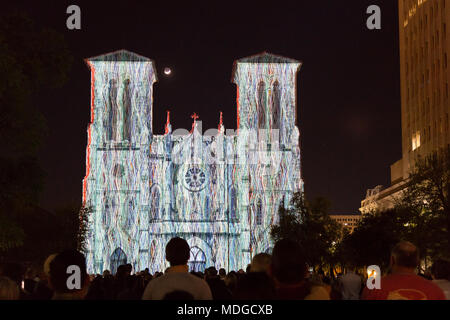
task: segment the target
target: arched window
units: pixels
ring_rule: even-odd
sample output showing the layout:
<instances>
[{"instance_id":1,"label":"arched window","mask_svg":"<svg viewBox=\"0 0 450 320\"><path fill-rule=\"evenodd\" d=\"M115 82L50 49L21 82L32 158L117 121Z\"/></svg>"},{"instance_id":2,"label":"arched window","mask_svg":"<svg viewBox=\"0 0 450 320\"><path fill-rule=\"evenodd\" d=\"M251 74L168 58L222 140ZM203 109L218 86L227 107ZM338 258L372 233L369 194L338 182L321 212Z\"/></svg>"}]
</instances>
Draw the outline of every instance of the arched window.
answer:
<instances>
[{"instance_id":1,"label":"arched window","mask_svg":"<svg viewBox=\"0 0 450 320\"><path fill-rule=\"evenodd\" d=\"M156 259L156 253L157 255L156 247L156 243L154 239L151 243L150 250L150 262L153 263Z\"/></svg>"},{"instance_id":2,"label":"arched window","mask_svg":"<svg viewBox=\"0 0 450 320\"><path fill-rule=\"evenodd\" d=\"M229 205L230 212L230 216L231 220L236 220L237 216L236 207L237 207L236 200L236 190L233 186L231 189L230 196L230 207Z\"/></svg>"},{"instance_id":3,"label":"arched window","mask_svg":"<svg viewBox=\"0 0 450 320\"><path fill-rule=\"evenodd\" d=\"M207 213L211 212L210 209L210 198L207 194L205 198L205 210L203 212ZM212 216L212 214L210 217L206 217L206 218L210 218L211 220Z\"/></svg>"},{"instance_id":4,"label":"arched window","mask_svg":"<svg viewBox=\"0 0 450 320\"><path fill-rule=\"evenodd\" d=\"M213 184L216 184L217 179L216 170L216 166L215 164L211 164L210 167L210 179L211 179Z\"/></svg>"},{"instance_id":5,"label":"arched window","mask_svg":"<svg viewBox=\"0 0 450 320\"><path fill-rule=\"evenodd\" d=\"M151 200L151 213L150 218L151 220L155 220L159 218L160 204L160 199L161 195L160 194L160 190L158 186L154 186L152 189Z\"/></svg>"},{"instance_id":6,"label":"arched window","mask_svg":"<svg viewBox=\"0 0 450 320\"><path fill-rule=\"evenodd\" d=\"M127 263L127 257L124 251L119 247L115 249L111 256L111 270L112 274L116 274L118 267Z\"/></svg>"},{"instance_id":7,"label":"arched window","mask_svg":"<svg viewBox=\"0 0 450 320\"><path fill-rule=\"evenodd\" d=\"M134 204L133 200L129 200L128 203L128 207L126 211L125 212L126 215L125 220L125 227L126 229L130 229L132 226L134 222Z\"/></svg>"},{"instance_id":8,"label":"arched window","mask_svg":"<svg viewBox=\"0 0 450 320\"><path fill-rule=\"evenodd\" d=\"M111 79L109 83L108 94L108 100L107 118L105 123L107 131L107 141L115 140L116 136L117 124L117 114L116 116L117 108L117 85L115 79Z\"/></svg>"},{"instance_id":9,"label":"arched window","mask_svg":"<svg viewBox=\"0 0 450 320\"><path fill-rule=\"evenodd\" d=\"M256 209L256 217L255 221L256 225L262 225L263 220L262 203L261 199L259 199L257 200Z\"/></svg>"},{"instance_id":10,"label":"arched window","mask_svg":"<svg viewBox=\"0 0 450 320\"><path fill-rule=\"evenodd\" d=\"M199 271L203 272L205 268L206 262L206 256L204 252L197 246L193 246L190 251L190 256L189 261L188 263L190 267L190 271L194 271L198 272Z\"/></svg>"},{"instance_id":11,"label":"arched window","mask_svg":"<svg viewBox=\"0 0 450 320\"><path fill-rule=\"evenodd\" d=\"M104 227L108 228L110 224L110 217L112 209L107 198L104 203L104 206L102 214L102 222Z\"/></svg>"},{"instance_id":12,"label":"arched window","mask_svg":"<svg viewBox=\"0 0 450 320\"><path fill-rule=\"evenodd\" d=\"M280 122L281 112L280 108L281 100L281 95L279 83L277 80L273 85L272 107L272 128L275 129L280 129Z\"/></svg>"},{"instance_id":13,"label":"arched window","mask_svg":"<svg viewBox=\"0 0 450 320\"><path fill-rule=\"evenodd\" d=\"M131 117L132 113L131 106L131 101L132 95L130 87L130 81L131 80L127 79L124 82L124 87L123 100L122 98L123 104L123 115L124 113L123 120L123 140L127 140L131 143Z\"/></svg>"},{"instance_id":14,"label":"arched window","mask_svg":"<svg viewBox=\"0 0 450 320\"><path fill-rule=\"evenodd\" d=\"M257 91L258 97L258 107L257 105L258 111L257 109L258 115L258 129L265 129L266 127L266 91L265 84L262 80L258 85L258 93Z\"/></svg>"}]
</instances>

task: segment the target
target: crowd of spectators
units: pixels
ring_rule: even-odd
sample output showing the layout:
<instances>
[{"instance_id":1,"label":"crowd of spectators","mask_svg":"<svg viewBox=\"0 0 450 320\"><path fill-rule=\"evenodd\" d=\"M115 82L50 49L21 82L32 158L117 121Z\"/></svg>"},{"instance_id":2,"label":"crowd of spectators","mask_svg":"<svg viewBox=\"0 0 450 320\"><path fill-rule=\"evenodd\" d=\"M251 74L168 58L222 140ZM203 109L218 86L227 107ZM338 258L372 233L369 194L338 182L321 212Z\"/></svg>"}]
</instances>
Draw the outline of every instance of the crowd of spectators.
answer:
<instances>
[{"instance_id":1,"label":"crowd of spectators","mask_svg":"<svg viewBox=\"0 0 450 320\"><path fill-rule=\"evenodd\" d=\"M275 245L272 254L262 253L255 255L245 271L241 270L228 272L222 268L218 270L212 266L201 272L189 271L188 263L190 252L189 244L184 239L176 237L168 241L165 254L170 266L166 271L151 274L148 269L134 273L131 264L120 265L114 275L106 269L101 275L87 275L85 258L82 253L70 250L49 256L45 262L40 274L30 269L23 273L20 263L4 263L0 268L0 300L141 300L328 300L357 300L361 299L376 300L404 299L417 300L439 300L450 299L450 262L441 259L434 262L430 271L432 277L417 274L419 259L418 249L411 242L399 242L392 251L389 272L382 277L380 288L370 289L366 286L367 276L357 273L357 268L350 266L345 274L340 274L336 277L319 269L315 272L310 272L301 249L297 243L286 239L278 241ZM74 265L80 268L79 279L73 278L67 268Z\"/></svg>"}]
</instances>

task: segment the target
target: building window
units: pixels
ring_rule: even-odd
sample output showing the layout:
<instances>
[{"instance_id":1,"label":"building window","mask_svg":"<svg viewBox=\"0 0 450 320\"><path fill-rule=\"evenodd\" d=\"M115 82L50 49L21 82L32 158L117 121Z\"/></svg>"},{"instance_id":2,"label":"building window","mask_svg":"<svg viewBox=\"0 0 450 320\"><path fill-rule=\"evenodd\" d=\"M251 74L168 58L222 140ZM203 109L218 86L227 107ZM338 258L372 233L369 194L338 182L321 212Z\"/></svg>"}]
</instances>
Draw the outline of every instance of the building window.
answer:
<instances>
[{"instance_id":1,"label":"building window","mask_svg":"<svg viewBox=\"0 0 450 320\"><path fill-rule=\"evenodd\" d=\"M258 115L258 128L261 129L265 129L266 127L266 118L265 114L266 110L266 93L265 82L261 81L258 86Z\"/></svg>"},{"instance_id":2,"label":"building window","mask_svg":"<svg viewBox=\"0 0 450 320\"><path fill-rule=\"evenodd\" d=\"M281 112L280 108L281 100L281 95L279 83L277 80L273 85L273 123L272 128L275 129L280 129L280 122Z\"/></svg>"},{"instance_id":3,"label":"building window","mask_svg":"<svg viewBox=\"0 0 450 320\"><path fill-rule=\"evenodd\" d=\"M446 23L443 23L443 37L445 40L446 36Z\"/></svg>"},{"instance_id":4,"label":"building window","mask_svg":"<svg viewBox=\"0 0 450 320\"><path fill-rule=\"evenodd\" d=\"M420 139L420 131L417 131L417 132L413 134L412 141L412 149L413 151L420 147L421 142Z\"/></svg>"},{"instance_id":5,"label":"building window","mask_svg":"<svg viewBox=\"0 0 450 320\"><path fill-rule=\"evenodd\" d=\"M229 205L230 211L230 217L233 221L234 220L237 218L236 206L237 208L236 199L236 190L233 186L231 189L230 196L230 207Z\"/></svg>"},{"instance_id":6,"label":"building window","mask_svg":"<svg viewBox=\"0 0 450 320\"><path fill-rule=\"evenodd\" d=\"M124 92L122 100L123 100L123 114L124 112L123 120L123 140L127 140L131 143L131 117L132 113L131 106L131 101L132 95L130 85L130 81L131 80L127 79L124 82Z\"/></svg>"},{"instance_id":7,"label":"building window","mask_svg":"<svg viewBox=\"0 0 450 320\"><path fill-rule=\"evenodd\" d=\"M104 203L104 207L102 213L102 222L104 227L108 228L110 225L110 217L112 213L112 207L109 202L109 199L106 199Z\"/></svg>"},{"instance_id":8,"label":"building window","mask_svg":"<svg viewBox=\"0 0 450 320\"><path fill-rule=\"evenodd\" d=\"M157 253L156 247L156 243L154 239L151 243L150 250L150 260L152 263L155 262Z\"/></svg>"},{"instance_id":9,"label":"building window","mask_svg":"<svg viewBox=\"0 0 450 320\"><path fill-rule=\"evenodd\" d=\"M111 271L113 275L116 274L118 267L127 263L127 257L124 251L119 247L117 248L116 248L112 254L110 259L111 263Z\"/></svg>"},{"instance_id":10,"label":"building window","mask_svg":"<svg viewBox=\"0 0 450 320\"><path fill-rule=\"evenodd\" d=\"M125 211L126 216L125 219L125 227L126 229L130 229L132 227L134 218L134 204L133 200L129 200L128 205L128 210Z\"/></svg>"},{"instance_id":11,"label":"building window","mask_svg":"<svg viewBox=\"0 0 450 320\"><path fill-rule=\"evenodd\" d=\"M158 186L154 186L152 189L151 198L151 214L150 218L151 220L155 220L159 218L160 202L160 190Z\"/></svg>"},{"instance_id":12,"label":"building window","mask_svg":"<svg viewBox=\"0 0 450 320\"><path fill-rule=\"evenodd\" d=\"M255 218L256 225L262 225L263 220L262 203L261 199L258 199L256 207L256 220Z\"/></svg>"},{"instance_id":13,"label":"building window","mask_svg":"<svg viewBox=\"0 0 450 320\"><path fill-rule=\"evenodd\" d=\"M210 198L207 194L205 198L205 210L202 212L210 212Z\"/></svg>"},{"instance_id":14,"label":"building window","mask_svg":"<svg viewBox=\"0 0 450 320\"><path fill-rule=\"evenodd\" d=\"M117 87L115 79L111 79L109 82L107 107L106 114L106 118L104 122L104 126L106 127L107 137L106 136L107 141L115 140L116 136L117 122L117 114L116 116L117 108Z\"/></svg>"},{"instance_id":15,"label":"building window","mask_svg":"<svg viewBox=\"0 0 450 320\"><path fill-rule=\"evenodd\" d=\"M196 272L200 271L203 272L205 268L206 264L206 256L204 252L197 246L193 246L190 251L190 256L188 264L190 268L190 271L194 271Z\"/></svg>"}]
</instances>

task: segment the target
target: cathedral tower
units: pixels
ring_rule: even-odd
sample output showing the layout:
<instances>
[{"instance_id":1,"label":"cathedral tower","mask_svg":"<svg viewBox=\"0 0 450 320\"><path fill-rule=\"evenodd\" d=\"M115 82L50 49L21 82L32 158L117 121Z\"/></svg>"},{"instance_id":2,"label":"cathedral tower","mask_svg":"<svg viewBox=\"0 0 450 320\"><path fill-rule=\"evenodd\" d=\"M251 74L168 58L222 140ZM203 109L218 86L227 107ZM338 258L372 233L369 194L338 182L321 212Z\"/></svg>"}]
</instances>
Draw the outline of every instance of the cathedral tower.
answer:
<instances>
[{"instance_id":1,"label":"cathedral tower","mask_svg":"<svg viewBox=\"0 0 450 320\"><path fill-rule=\"evenodd\" d=\"M236 148L239 159L236 169L238 193L242 196L239 208L241 215L247 217L242 220L241 230L244 230L241 241L243 250L243 260L249 260L256 253L271 250L270 228L273 224L278 222L278 210L280 205L288 205L293 193L303 189L303 184L300 173L300 158L299 131L296 126L297 116L297 105L296 101L297 87L297 73L301 65L299 61L264 52L259 54L237 60L234 65L232 80L237 86L238 139Z\"/></svg>"},{"instance_id":2,"label":"cathedral tower","mask_svg":"<svg viewBox=\"0 0 450 320\"><path fill-rule=\"evenodd\" d=\"M138 215L140 210L148 204L148 151L152 134L152 85L157 80L154 64L151 60L125 50L85 59L91 71L91 119L88 127L87 170L83 183L83 203L93 208L93 212L90 217L90 225L87 243L87 261L89 271L118 267L116 266L127 259L129 263L138 263L128 258L138 255L134 251L138 250L137 241L139 228Z\"/></svg>"},{"instance_id":3,"label":"cathedral tower","mask_svg":"<svg viewBox=\"0 0 450 320\"><path fill-rule=\"evenodd\" d=\"M263 53L240 59L235 62L232 78L232 80L237 86L238 121L237 126L239 130L243 129L252 130L279 130L279 137L280 149L287 144L296 124L297 118L297 106L296 99L297 87L296 85L297 73L301 66L301 62L296 60L275 55L265 52ZM266 137L272 139L271 143L278 143L271 137Z\"/></svg>"}]
</instances>

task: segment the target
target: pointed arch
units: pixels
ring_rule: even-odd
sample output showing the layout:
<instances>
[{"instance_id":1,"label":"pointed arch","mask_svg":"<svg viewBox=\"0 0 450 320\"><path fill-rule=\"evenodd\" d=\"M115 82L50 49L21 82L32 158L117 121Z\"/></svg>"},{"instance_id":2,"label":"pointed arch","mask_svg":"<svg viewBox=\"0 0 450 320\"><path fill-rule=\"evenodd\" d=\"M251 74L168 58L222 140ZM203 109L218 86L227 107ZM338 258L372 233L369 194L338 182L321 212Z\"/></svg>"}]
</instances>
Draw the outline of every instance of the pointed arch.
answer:
<instances>
[{"instance_id":1,"label":"pointed arch","mask_svg":"<svg viewBox=\"0 0 450 320\"><path fill-rule=\"evenodd\" d=\"M258 129L266 129L266 88L265 84L263 80L261 80L258 85L257 94L258 103L257 107L258 121Z\"/></svg>"},{"instance_id":2,"label":"pointed arch","mask_svg":"<svg viewBox=\"0 0 450 320\"><path fill-rule=\"evenodd\" d=\"M190 250L190 256L189 261L188 263L191 271L197 271L195 272L201 271L202 273L205 269L206 265L206 256L204 252L201 248L197 246L193 246Z\"/></svg>"},{"instance_id":3,"label":"pointed arch","mask_svg":"<svg viewBox=\"0 0 450 320\"><path fill-rule=\"evenodd\" d=\"M127 263L127 257L124 251L119 247L117 247L112 254L110 259L111 263L111 270L112 274L116 274L118 267Z\"/></svg>"},{"instance_id":4,"label":"pointed arch","mask_svg":"<svg viewBox=\"0 0 450 320\"><path fill-rule=\"evenodd\" d=\"M152 240L150 247L150 263L154 264L153 263L155 262L157 254L157 247L156 240Z\"/></svg>"},{"instance_id":5,"label":"pointed arch","mask_svg":"<svg viewBox=\"0 0 450 320\"><path fill-rule=\"evenodd\" d=\"M263 204L261 198L258 198L256 202L255 224L258 225L262 225L263 223Z\"/></svg>"},{"instance_id":6,"label":"pointed arch","mask_svg":"<svg viewBox=\"0 0 450 320\"><path fill-rule=\"evenodd\" d=\"M272 129L280 129L281 119L281 95L280 86L278 80L276 80L273 85L272 96Z\"/></svg>"},{"instance_id":7,"label":"pointed arch","mask_svg":"<svg viewBox=\"0 0 450 320\"><path fill-rule=\"evenodd\" d=\"M131 143L131 114L132 116L131 101L132 95L130 83L131 83L129 79L124 80L124 88L122 100L123 106L123 112L124 116L123 117L123 140L127 140Z\"/></svg>"},{"instance_id":8,"label":"pointed arch","mask_svg":"<svg viewBox=\"0 0 450 320\"><path fill-rule=\"evenodd\" d=\"M112 209L109 202L109 199L106 199L104 203L104 207L102 211L102 223L106 230L110 225L110 218Z\"/></svg>"},{"instance_id":9,"label":"pointed arch","mask_svg":"<svg viewBox=\"0 0 450 320\"><path fill-rule=\"evenodd\" d=\"M125 220L125 227L126 229L130 229L134 223L135 207L133 199L129 199L127 205L127 207L125 211L126 215Z\"/></svg>"},{"instance_id":10,"label":"pointed arch","mask_svg":"<svg viewBox=\"0 0 450 320\"><path fill-rule=\"evenodd\" d=\"M233 186L230 191L230 201L229 208L230 216L231 220L236 220L237 218L237 214L236 210L237 208L236 188Z\"/></svg>"},{"instance_id":11,"label":"pointed arch","mask_svg":"<svg viewBox=\"0 0 450 320\"><path fill-rule=\"evenodd\" d=\"M206 213L206 214L212 211L210 209L211 205L210 203L211 201L210 196L208 195L206 195L205 198L205 209L202 211ZM210 217L205 217L211 219L212 217L212 215L208 216Z\"/></svg>"},{"instance_id":12,"label":"pointed arch","mask_svg":"<svg viewBox=\"0 0 450 320\"><path fill-rule=\"evenodd\" d=\"M161 198L161 190L159 186L160 185L154 185L151 190L151 197L150 216L150 220L155 220L159 219L160 214Z\"/></svg>"},{"instance_id":13,"label":"pointed arch","mask_svg":"<svg viewBox=\"0 0 450 320\"><path fill-rule=\"evenodd\" d=\"M201 271L203 271L207 262L208 264L212 263L212 250L211 245L204 240L198 237L194 236L194 237L188 239L187 241L191 250L190 257L188 262L190 269L195 266ZM191 249L198 248L196 251Z\"/></svg>"},{"instance_id":14,"label":"pointed arch","mask_svg":"<svg viewBox=\"0 0 450 320\"><path fill-rule=\"evenodd\" d=\"M117 108L117 82L114 78L109 81L108 94L108 100L107 118L106 122L107 132L107 141L115 140L116 136L117 124L117 114L116 116Z\"/></svg>"}]
</instances>

